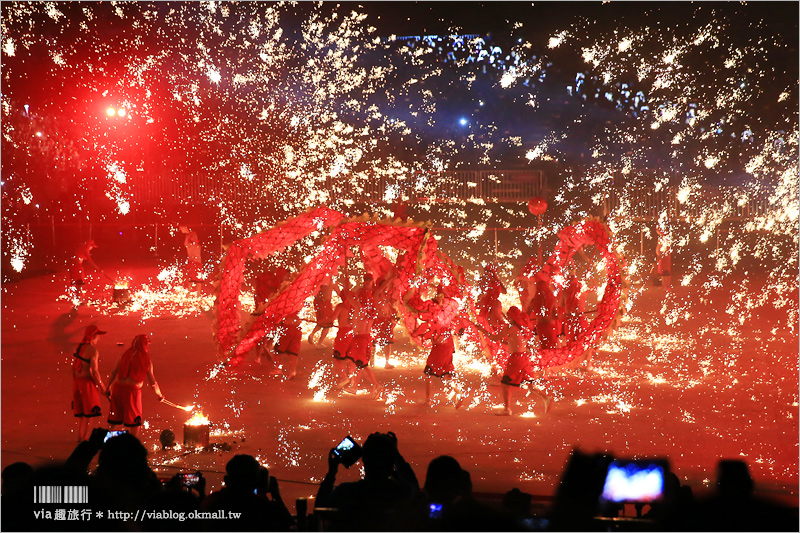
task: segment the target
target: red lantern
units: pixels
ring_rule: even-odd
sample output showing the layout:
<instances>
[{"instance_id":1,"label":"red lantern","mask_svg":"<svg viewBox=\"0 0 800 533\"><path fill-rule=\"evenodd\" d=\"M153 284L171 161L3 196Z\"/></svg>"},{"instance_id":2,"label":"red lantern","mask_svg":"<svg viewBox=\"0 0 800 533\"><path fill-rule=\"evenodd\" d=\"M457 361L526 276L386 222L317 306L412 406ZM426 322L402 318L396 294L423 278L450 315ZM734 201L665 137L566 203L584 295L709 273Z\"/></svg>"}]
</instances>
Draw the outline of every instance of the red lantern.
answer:
<instances>
[{"instance_id":1,"label":"red lantern","mask_svg":"<svg viewBox=\"0 0 800 533\"><path fill-rule=\"evenodd\" d=\"M547 202L543 198L539 197L534 197L529 200L528 204L528 208L531 213L538 216L543 215L547 208Z\"/></svg>"}]
</instances>

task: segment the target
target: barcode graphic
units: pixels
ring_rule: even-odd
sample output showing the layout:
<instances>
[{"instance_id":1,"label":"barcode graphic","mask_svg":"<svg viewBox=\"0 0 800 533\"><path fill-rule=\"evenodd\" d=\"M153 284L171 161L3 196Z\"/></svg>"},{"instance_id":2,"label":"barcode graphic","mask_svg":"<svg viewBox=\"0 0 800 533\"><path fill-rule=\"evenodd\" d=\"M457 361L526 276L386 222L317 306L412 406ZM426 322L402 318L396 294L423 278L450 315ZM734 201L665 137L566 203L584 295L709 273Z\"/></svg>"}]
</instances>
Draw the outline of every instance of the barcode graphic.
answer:
<instances>
[{"instance_id":1,"label":"barcode graphic","mask_svg":"<svg viewBox=\"0 0 800 533\"><path fill-rule=\"evenodd\" d=\"M34 503L53 503L57 504L76 503L88 503L88 486L34 486Z\"/></svg>"}]
</instances>

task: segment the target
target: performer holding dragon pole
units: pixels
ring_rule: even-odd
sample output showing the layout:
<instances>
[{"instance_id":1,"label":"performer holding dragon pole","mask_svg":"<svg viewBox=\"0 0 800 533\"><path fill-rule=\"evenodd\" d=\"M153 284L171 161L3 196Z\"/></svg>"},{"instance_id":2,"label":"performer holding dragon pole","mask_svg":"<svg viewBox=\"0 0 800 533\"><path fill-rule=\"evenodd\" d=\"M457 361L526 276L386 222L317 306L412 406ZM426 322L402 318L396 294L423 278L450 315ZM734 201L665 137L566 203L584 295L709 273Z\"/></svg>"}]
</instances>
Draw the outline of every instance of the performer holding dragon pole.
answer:
<instances>
[{"instance_id":1,"label":"performer holding dragon pole","mask_svg":"<svg viewBox=\"0 0 800 533\"><path fill-rule=\"evenodd\" d=\"M519 388L523 383L527 383L528 388L543 400L546 413L549 409L552 399L531 384L541 377L542 372L534 369L530 359L531 354L530 341L536 342L528 316L521 312L516 306L512 306L507 313L508 324L502 329L496 333L491 333L475 323L491 339L505 344L508 348L510 355L506 364L502 379L504 409L500 414L508 416L512 414L513 388ZM534 349L533 354L537 353L539 349Z\"/></svg>"},{"instance_id":2,"label":"performer holding dragon pole","mask_svg":"<svg viewBox=\"0 0 800 533\"><path fill-rule=\"evenodd\" d=\"M353 328L353 338L347 350L345 357L355 365L355 370L350 379L350 386L343 390L347 393L356 394L363 370L372 384L372 394L377 397L383 389L369 364L373 347L372 334L372 326L377 314L374 299L374 277L367 272L364 276L362 286L354 297L350 297L352 309L351 320Z\"/></svg>"},{"instance_id":3,"label":"performer holding dragon pole","mask_svg":"<svg viewBox=\"0 0 800 533\"><path fill-rule=\"evenodd\" d=\"M433 344L424 368L425 380L425 399L422 403L428 406L432 405L433 377L438 377L455 395L455 405L457 409L461 407L464 397L460 387L454 378L453 354L455 349L452 329L454 320L458 316L459 302L453 298L453 288L440 283L437 289L437 295L431 300L423 301L418 294L409 292L404 302L408 310L413 313L418 313L424 324L418 327L414 335L430 337Z\"/></svg>"}]
</instances>

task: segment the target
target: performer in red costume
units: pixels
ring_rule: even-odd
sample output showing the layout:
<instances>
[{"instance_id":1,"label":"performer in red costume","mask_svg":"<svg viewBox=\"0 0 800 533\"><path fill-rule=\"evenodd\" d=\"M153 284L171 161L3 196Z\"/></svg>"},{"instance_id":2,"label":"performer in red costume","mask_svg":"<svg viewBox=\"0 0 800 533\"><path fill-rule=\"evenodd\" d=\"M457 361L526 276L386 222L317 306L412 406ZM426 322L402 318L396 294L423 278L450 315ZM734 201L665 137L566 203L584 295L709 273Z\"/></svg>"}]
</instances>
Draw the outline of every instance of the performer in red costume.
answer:
<instances>
[{"instance_id":1,"label":"performer in red costume","mask_svg":"<svg viewBox=\"0 0 800 533\"><path fill-rule=\"evenodd\" d=\"M484 332L492 339L507 345L510 354L502 378L504 409L500 414L508 416L512 414L513 389L510 387L519 388L522 383L527 383L530 390L541 398L544 403L545 413L549 410L552 399L530 383L541 377L541 372L535 372L530 362L531 352L530 340L535 339L528 316L521 312L516 306L512 306L507 312L508 325L496 333ZM538 347L534 347L533 353L538 352Z\"/></svg>"},{"instance_id":2,"label":"performer in red costume","mask_svg":"<svg viewBox=\"0 0 800 533\"><path fill-rule=\"evenodd\" d=\"M577 340L582 331L586 331L588 327L588 321L585 314L585 295L582 284L575 275L569 275L564 289L566 313L564 325L564 332L567 342L571 342ZM595 353L595 348L591 345L582 355L575 359L576 366L585 361L585 370L592 370L592 358Z\"/></svg>"},{"instance_id":3,"label":"performer in red costume","mask_svg":"<svg viewBox=\"0 0 800 533\"><path fill-rule=\"evenodd\" d=\"M184 226L180 226L180 231L185 234L184 243L187 253L187 273L186 285L201 283L200 275L202 267L202 250L198 236L195 231L190 231L188 227Z\"/></svg>"},{"instance_id":4,"label":"performer in red costume","mask_svg":"<svg viewBox=\"0 0 800 533\"><path fill-rule=\"evenodd\" d=\"M397 270L393 267L379 282L375 290L374 297L376 308L377 317L373 325L373 330L374 344L371 361L371 365L374 366L374 356L377 349L384 348L384 368L389 369L395 368L390 363L391 349L394 342L394 329L398 320L393 298L391 292L392 283L396 278L397 274Z\"/></svg>"},{"instance_id":5,"label":"performer in red costume","mask_svg":"<svg viewBox=\"0 0 800 533\"><path fill-rule=\"evenodd\" d=\"M296 375L296 371L302 339L301 322L298 312L284 317L278 329L279 333L279 337L275 350L277 354L276 359L279 364L282 355L286 355L285 364L280 364L280 368L276 368L271 371L269 375L283 375L284 379L293 379Z\"/></svg>"},{"instance_id":6,"label":"performer in red costume","mask_svg":"<svg viewBox=\"0 0 800 533\"><path fill-rule=\"evenodd\" d=\"M350 379L350 385L344 391L353 395L357 392L361 377L361 372L365 373L372 384L372 394L377 397L383 389L369 364L373 347L372 334L372 327L377 314L374 298L374 277L368 273L364 275L362 286L351 300L351 321L353 328L353 338L349 346L345 357L355 365L355 369Z\"/></svg>"},{"instance_id":7,"label":"performer in red costume","mask_svg":"<svg viewBox=\"0 0 800 533\"><path fill-rule=\"evenodd\" d=\"M71 286L69 290L74 301L79 301L82 295L82 290L85 283L84 270L85 265L88 265L95 270L99 271L99 269L92 259L91 254L91 250L98 247L93 240L88 240L87 242L78 247L69 265L69 273L71 280Z\"/></svg>"},{"instance_id":8,"label":"performer in red costume","mask_svg":"<svg viewBox=\"0 0 800 533\"><path fill-rule=\"evenodd\" d=\"M342 292L342 301L334 308L331 320L338 325L338 329L333 348L334 370L334 375L342 377L336 384L336 388L340 389L350 384L350 376L354 368L348 369L348 362L346 355L353 338L353 329L351 321L351 305L352 297L348 294L349 290L345 288Z\"/></svg>"},{"instance_id":9,"label":"performer in red costume","mask_svg":"<svg viewBox=\"0 0 800 533\"><path fill-rule=\"evenodd\" d=\"M558 304L550 286L549 279L541 270L535 277L535 281L536 293L531 302L532 310L531 316L536 318L536 334L541 342L542 348L555 348L559 346L559 334L556 317Z\"/></svg>"},{"instance_id":10,"label":"performer in red costume","mask_svg":"<svg viewBox=\"0 0 800 533\"><path fill-rule=\"evenodd\" d=\"M521 309L523 313L530 315L532 312L533 304L533 300L536 294L536 286L528 277L523 274L521 274L515 278L515 285L518 292L521 304Z\"/></svg>"},{"instance_id":11,"label":"performer in red costume","mask_svg":"<svg viewBox=\"0 0 800 533\"><path fill-rule=\"evenodd\" d=\"M668 229L658 226L656 229L658 237L656 248L656 262L657 272L660 276L662 285L667 291L671 291L671 234Z\"/></svg>"},{"instance_id":12,"label":"performer in red costume","mask_svg":"<svg viewBox=\"0 0 800 533\"><path fill-rule=\"evenodd\" d=\"M432 405L433 377L441 378L445 386L454 393L456 409L460 408L464 400L463 394L460 386L455 379L455 368L453 364L454 344L452 327L457 316L460 305L458 301L454 299L452 289L439 284L436 295L433 300L422 301L417 293L406 300L405 305L410 312L417 313L424 324L418 327L414 334L427 336L432 340L433 344L424 368L425 380L425 399L422 403L428 406Z\"/></svg>"},{"instance_id":13,"label":"performer in red costume","mask_svg":"<svg viewBox=\"0 0 800 533\"><path fill-rule=\"evenodd\" d=\"M506 293L506 289L500 280L497 274L496 268L493 263L488 263L484 268L484 273L479 282L479 286L482 292L482 294L477 303L478 321L486 328L492 331L496 328L502 327L503 323L502 312L502 307L499 300L500 295Z\"/></svg>"},{"instance_id":14,"label":"performer in red costume","mask_svg":"<svg viewBox=\"0 0 800 533\"><path fill-rule=\"evenodd\" d=\"M89 419L101 416L100 395L106 395L106 389L100 376L98 365L99 353L96 348L100 335L107 334L95 325L90 325L85 329L85 333L82 341L78 346L74 354L73 369L73 408L74 416L78 418L78 441L88 440L90 434L89 425Z\"/></svg>"},{"instance_id":15,"label":"performer in red costume","mask_svg":"<svg viewBox=\"0 0 800 533\"><path fill-rule=\"evenodd\" d=\"M111 406L108 421L112 429L115 425L123 424L131 434L136 436L142 423L142 402L141 389L145 380L149 382L160 402L164 399L159 386L154 376L153 367L148 351L151 342L147 335L137 335L133 340L131 347L123 353L112 374L106 394L110 397Z\"/></svg>"},{"instance_id":16,"label":"performer in red costume","mask_svg":"<svg viewBox=\"0 0 800 533\"><path fill-rule=\"evenodd\" d=\"M585 314L585 296L582 292L583 288L582 284L575 275L568 275L564 289L566 313L564 324L564 332L568 341L575 340L583 329L587 328L588 323Z\"/></svg>"},{"instance_id":17,"label":"performer in red costume","mask_svg":"<svg viewBox=\"0 0 800 533\"><path fill-rule=\"evenodd\" d=\"M312 338L317 332L321 330L321 334L319 340L316 344L321 345L326 338L330 329L334 326L333 313L334 310L332 302L333 296L333 283L329 274L324 279L317 294L314 297L314 305L317 324L312 332L308 335L308 343L314 345Z\"/></svg>"},{"instance_id":18,"label":"performer in red costume","mask_svg":"<svg viewBox=\"0 0 800 533\"><path fill-rule=\"evenodd\" d=\"M275 296L280 288L283 282L288 276L288 270L282 267L277 267L273 269L268 269L259 275L256 281L254 300L255 308L252 314L256 316L260 315L266 307L269 300ZM256 354L255 358L257 363L262 364L266 363L267 367L271 372L275 372L279 364L279 356L274 356L273 351L276 338L274 334L263 337L256 347Z\"/></svg>"}]
</instances>

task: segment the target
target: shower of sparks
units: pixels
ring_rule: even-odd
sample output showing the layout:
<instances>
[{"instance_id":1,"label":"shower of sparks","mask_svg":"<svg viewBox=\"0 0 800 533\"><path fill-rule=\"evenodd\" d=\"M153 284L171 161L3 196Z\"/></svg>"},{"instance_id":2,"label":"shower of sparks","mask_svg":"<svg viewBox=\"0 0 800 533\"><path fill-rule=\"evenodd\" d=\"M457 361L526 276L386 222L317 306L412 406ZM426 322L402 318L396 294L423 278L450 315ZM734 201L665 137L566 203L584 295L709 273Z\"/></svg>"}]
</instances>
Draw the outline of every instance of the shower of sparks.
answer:
<instances>
[{"instance_id":1,"label":"shower of sparks","mask_svg":"<svg viewBox=\"0 0 800 533\"><path fill-rule=\"evenodd\" d=\"M214 295L207 295L179 284L157 283L153 286L146 284L137 287L129 286L130 294L130 299L123 305L113 302L108 297L101 299L89 299L88 304L109 314L140 316L142 320L155 317L166 316L184 317L197 316L212 309L214 302Z\"/></svg>"},{"instance_id":2,"label":"shower of sparks","mask_svg":"<svg viewBox=\"0 0 800 533\"><path fill-rule=\"evenodd\" d=\"M164 184L186 182L177 199L209 206L233 239L251 235L321 203L347 213L359 208L387 218L393 212L386 203L408 198L417 218L432 219L441 249L459 265L475 288L483 265L493 260L508 291L502 298L503 308L520 303L511 281L538 249L546 259L561 228L586 217L602 216L616 237L631 285L621 326L600 345L593 373L602 384L571 397L562 391L569 380L583 380L583 370L571 368L543 379L547 393L580 409L596 409L609 419L633 415L643 402L623 392L635 380L644 386L686 389L713 383L722 390L738 390L739 381L716 379L740 362L742 332L768 306L786 316L763 333L770 342L798 332L798 84L778 68L771 56L789 45L777 35L754 35L741 45L740 19L700 4L681 31L656 31L646 25L599 30L589 20L542 37L514 26L512 38L495 42L456 35L403 40L377 34L367 14L332 10L327 4L284 4L15 2L3 8L2 152L19 166L3 173L4 258L15 272L23 272L36 251L31 217L67 217L104 203L107 221L127 221L137 209L166 213L162 200L174 195ZM182 266L166 265L152 283L129 283L130 301L122 305L93 297L87 304L106 314L193 317L211 310L215 296L185 287ZM488 191L519 184L494 172L480 179L455 172L476 164L498 168L564 168L548 174L548 211L536 220L526 209L527 197L512 205L497 203ZM674 257L673 290L664 290L655 318L672 327L699 321L707 304L723 311L693 337L654 331L636 309L654 273L654 248L659 239ZM466 397L464 409L503 409L487 382L495 372L479 345L464 340L453 357ZM48 76L70 86L61 100L15 89L33 57L47 57ZM588 310L604 295L605 266L594 249L574 257L574 271L585 284ZM332 363L317 363L307 383L315 402L335 401ZM272 262L293 271L319 249L318 236L311 235ZM417 346L406 352L395 346L393 366L422 368L427 354ZM300 463L290 430L281 430L279 457L286 466ZM381 398L389 414L402 407L406 387L390 382ZM530 125L559 111L546 132L504 124L505 108ZM471 117L460 123L447 111L451 94L464 96ZM206 377L235 389L238 378L217 364ZM536 424L541 406L530 394L521 415ZM44 204L55 184L69 191L69 202ZM703 338L723 338L727 346L713 355L704 352ZM109 16L125 30L109 41L103 32ZM645 361L625 359L629 346L644 347ZM241 309L255 308L253 290L242 291ZM233 400L224 406L233 420L245 406ZM669 362L669 371L654 375L645 365ZM302 15L298 29L281 21L285 14ZM440 407L453 399L441 390L432 403ZM700 415L686 409L679 419L694 424ZM528 469L519 479L539 481L541 474ZM568 114L548 104L551 99L572 107ZM310 321L314 314L308 304L300 316ZM613 367L602 360L613 356L623 363ZM493 91L469 95L485 84ZM314 325L303 323L304 338ZM28 176L47 176L42 184Z\"/></svg>"}]
</instances>

